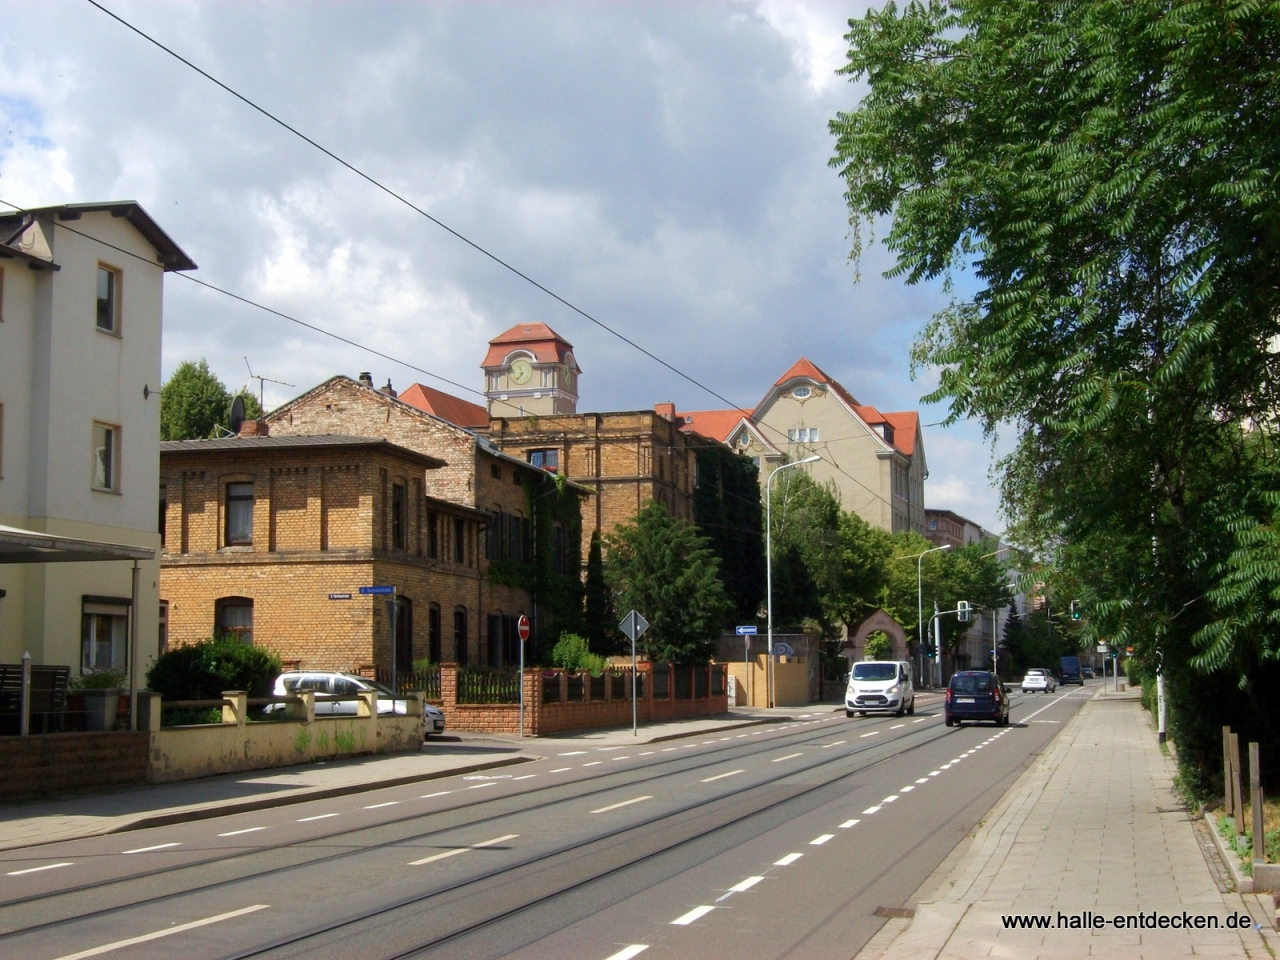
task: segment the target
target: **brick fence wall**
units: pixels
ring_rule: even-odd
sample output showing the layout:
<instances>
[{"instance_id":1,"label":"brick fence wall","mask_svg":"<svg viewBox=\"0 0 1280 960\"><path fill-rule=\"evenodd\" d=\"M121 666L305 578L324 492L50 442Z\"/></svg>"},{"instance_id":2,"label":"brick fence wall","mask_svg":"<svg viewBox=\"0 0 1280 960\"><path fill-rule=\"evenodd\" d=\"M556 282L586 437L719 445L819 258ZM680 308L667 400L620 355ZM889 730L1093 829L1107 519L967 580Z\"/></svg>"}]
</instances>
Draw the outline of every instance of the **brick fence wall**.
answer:
<instances>
[{"instance_id":1,"label":"brick fence wall","mask_svg":"<svg viewBox=\"0 0 1280 960\"><path fill-rule=\"evenodd\" d=\"M88 791L141 785L147 782L149 737L147 733L106 732L102 733L63 733L24 737L0 737L0 763L6 774L0 778L0 802L13 802Z\"/></svg>"},{"instance_id":2,"label":"brick fence wall","mask_svg":"<svg viewBox=\"0 0 1280 960\"><path fill-rule=\"evenodd\" d=\"M615 670L606 672L603 698L592 698L590 675L582 674L581 700L569 700L570 674L563 670L526 669L523 678L525 701L524 735L529 736L630 725L632 715L630 669L622 670L624 697L613 698ZM676 668L668 664L640 663L639 668L639 696L636 703L637 720L643 723L726 713L728 709L726 664L713 663L704 666ZM444 663L441 668L441 706L446 715L446 730L491 733L515 733L519 732L519 704L470 704L457 702L457 665ZM653 671L671 670L666 697L654 697ZM676 699L675 670L689 671L688 698ZM705 671L705 685L697 682L694 673ZM544 702L544 686L550 689L552 698Z\"/></svg>"}]
</instances>

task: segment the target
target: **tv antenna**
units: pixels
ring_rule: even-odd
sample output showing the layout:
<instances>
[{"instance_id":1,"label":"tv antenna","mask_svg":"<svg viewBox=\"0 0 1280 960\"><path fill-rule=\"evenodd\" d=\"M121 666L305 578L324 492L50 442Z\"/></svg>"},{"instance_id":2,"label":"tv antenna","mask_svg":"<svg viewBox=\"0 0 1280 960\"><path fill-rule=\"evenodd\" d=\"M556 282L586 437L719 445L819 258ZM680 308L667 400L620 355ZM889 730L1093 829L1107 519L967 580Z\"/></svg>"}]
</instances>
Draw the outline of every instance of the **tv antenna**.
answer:
<instances>
[{"instance_id":1,"label":"tv antenna","mask_svg":"<svg viewBox=\"0 0 1280 960\"><path fill-rule=\"evenodd\" d=\"M264 388L265 382L271 382L279 385L291 387L296 385L268 377L254 374L247 357L244 357L249 374L249 380L259 380L259 401L260 409L265 413Z\"/></svg>"}]
</instances>

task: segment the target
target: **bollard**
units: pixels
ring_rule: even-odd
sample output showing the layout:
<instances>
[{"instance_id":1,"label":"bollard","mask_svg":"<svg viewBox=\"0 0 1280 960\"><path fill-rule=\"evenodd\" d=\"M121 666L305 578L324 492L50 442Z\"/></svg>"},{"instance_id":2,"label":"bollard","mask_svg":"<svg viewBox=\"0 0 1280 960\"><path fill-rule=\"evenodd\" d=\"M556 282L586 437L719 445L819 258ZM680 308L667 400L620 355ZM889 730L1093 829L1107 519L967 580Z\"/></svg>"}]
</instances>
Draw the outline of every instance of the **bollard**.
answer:
<instances>
[{"instance_id":1,"label":"bollard","mask_svg":"<svg viewBox=\"0 0 1280 960\"><path fill-rule=\"evenodd\" d=\"M1233 731L1230 735L1230 745L1232 773L1231 783L1233 816L1235 819L1237 832L1243 832L1241 820L1243 816L1242 775L1238 734Z\"/></svg>"},{"instance_id":2,"label":"bollard","mask_svg":"<svg viewBox=\"0 0 1280 960\"><path fill-rule=\"evenodd\" d=\"M31 682L31 656L28 651L23 653L21 664L21 693L20 708L21 712L20 723L20 736L29 736L31 696L30 692Z\"/></svg>"},{"instance_id":3,"label":"bollard","mask_svg":"<svg viewBox=\"0 0 1280 960\"><path fill-rule=\"evenodd\" d=\"M1251 795L1252 845L1252 858L1254 864L1265 863L1265 838L1263 796L1260 774L1260 751L1258 742L1250 742L1248 746L1250 791Z\"/></svg>"},{"instance_id":4,"label":"bollard","mask_svg":"<svg viewBox=\"0 0 1280 960\"><path fill-rule=\"evenodd\" d=\"M1224 725L1222 729L1224 792L1224 798L1223 809L1226 816L1232 817L1236 815L1232 809L1233 791L1231 786L1232 782L1231 752L1230 743L1231 732L1229 726Z\"/></svg>"}]
</instances>

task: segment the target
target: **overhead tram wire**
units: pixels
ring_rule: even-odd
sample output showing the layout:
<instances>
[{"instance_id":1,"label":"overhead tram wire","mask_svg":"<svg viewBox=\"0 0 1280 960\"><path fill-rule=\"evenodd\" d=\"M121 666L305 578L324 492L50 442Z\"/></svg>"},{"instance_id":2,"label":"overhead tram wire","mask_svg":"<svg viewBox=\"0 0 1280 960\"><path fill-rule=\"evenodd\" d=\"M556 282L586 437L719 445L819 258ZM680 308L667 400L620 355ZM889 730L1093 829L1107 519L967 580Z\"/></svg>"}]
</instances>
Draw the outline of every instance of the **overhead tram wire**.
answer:
<instances>
[{"instance_id":1,"label":"overhead tram wire","mask_svg":"<svg viewBox=\"0 0 1280 960\"><path fill-rule=\"evenodd\" d=\"M95 0L85 1L140 37L186 66L270 121L292 134L388 196L399 202L517 277L691 384L750 419L753 413L738 406L713 388L696 379L607 324L420 207L407 198L299 130ZM830 460L826 462L838 472L893 509L893 502ZM779 429L760 423L761 428L770 430L781 439L785 434ZM390 359L387 355L353 343L379 356ZM407 364L416 371L422 368ZM289 316L279 315L299 323ZM463 387L473 393L480 392ZM453 382L437 377L444 382Z\"/></svg>"}]
</instances>

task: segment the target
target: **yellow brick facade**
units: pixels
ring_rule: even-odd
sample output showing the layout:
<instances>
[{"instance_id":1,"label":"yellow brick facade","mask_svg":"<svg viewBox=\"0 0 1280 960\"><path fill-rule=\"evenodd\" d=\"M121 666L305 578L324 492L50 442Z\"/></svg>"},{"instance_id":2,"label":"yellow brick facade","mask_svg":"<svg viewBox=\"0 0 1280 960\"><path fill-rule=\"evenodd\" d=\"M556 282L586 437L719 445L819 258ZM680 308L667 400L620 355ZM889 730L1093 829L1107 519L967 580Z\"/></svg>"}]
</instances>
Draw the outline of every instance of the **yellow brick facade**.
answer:
<instances>
[{"instance_id":1,"label":"yellow brick facade","mask_svg":"<svg viewBox=\"0 0 1280 960\"><path fill-rule=\"evenodd\" d=\"M593 530L604 535L632 519L645 504L656 499L674 515L693 522L692 495L696 477L695 441L681 432L677 424L654 411L635 411L518 418L492 417L488 437L496 447L524 461L536 450L557 450L559 469L571 480L597 492L583 507L582 554L586 558Z\"/></svg>"},{"instance_id":2,"label":"yellow brick facade","mask_svg":"<svg viewBox=\"0 0 1280 960\"><path fill-rule=\"evenodd\" d=\"M516 616L532 609L527 591L489 582L484 548L485 512L425 494L425 490L449 485L433 479L448 469L413 451L374 441L342 443L340 437L298 439L315 445L283 446L273 437L167 444L160 457L165 501L165 545L161 563L160 596L167 609L167 642L178 645L209 637L219 625L219 602L252 602L252 642L276 653L291 667L355 671L392 666L392 631L383 596L360 596L360 586L394 585L401 600L400 663L416 659L484 664L503 660L503 649L488 644L487 628L491 615ZM252 542L228 543L229 485L252 483ZM490 500L525 504L524 488L509 482L511 492L488 490ZM331 594L351 594L351 600L329 599Z\"/></svg>"}]
</instances>

